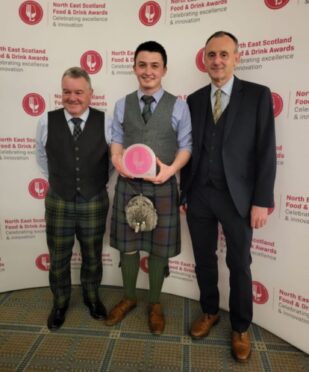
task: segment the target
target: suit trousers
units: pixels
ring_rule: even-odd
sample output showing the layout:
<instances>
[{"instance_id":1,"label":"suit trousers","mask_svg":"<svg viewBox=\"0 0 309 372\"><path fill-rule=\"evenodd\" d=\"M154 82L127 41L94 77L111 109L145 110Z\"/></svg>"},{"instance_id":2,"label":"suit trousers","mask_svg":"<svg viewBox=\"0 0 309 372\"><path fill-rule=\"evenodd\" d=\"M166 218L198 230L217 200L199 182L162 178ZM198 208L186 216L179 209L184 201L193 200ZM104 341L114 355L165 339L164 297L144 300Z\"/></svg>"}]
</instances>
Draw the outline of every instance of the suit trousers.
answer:
<instances>
[{"instance_id":1,"label":"suit trousers","mask_svg":"<svg viewBox=\"0 0 309 372\"><path fill-rule=\"evenodd\" d=\"M106 218L108 210L109 202L108 196L106 190L95 196L88 201L78 194L73 201L65 201L50 189L45 200L46 214L46 232L50 258L49 280L52 293L54 297L54 305L58 307L64 307L68 305L70 299L71 289L71 262L72 252L75 240L75 235L80 244L82 260L80 277L84 298L92 302L98 298L98 291L102 278L102 255L103 237L105 230Z\"/></svg>"},{"instance_id":2,"label":"suit trousers","mask_svg":"<svg viewBox=\"0 0 309 372\"><path fill-rule=\"evenodd\" d=\"M203 313L216 314L219 309L218 270L218 261L216 252L218 243L218 225L220 221L226 240L226 261L230 274L229 282L230 286L229 305L231 326L234 331L242 332L246 331L252 320L253 311L252 294L252 280L250 267L252 260L250 252L252 237L252 229L250 225L250 216L245 218L241 217L236 209L230 194L228 190L218 190L212 186L196 185L188 195L188 203L187 220L192 242L196 265L196 272L200 293L200 301Z\"/></svg>"}]
</instances>

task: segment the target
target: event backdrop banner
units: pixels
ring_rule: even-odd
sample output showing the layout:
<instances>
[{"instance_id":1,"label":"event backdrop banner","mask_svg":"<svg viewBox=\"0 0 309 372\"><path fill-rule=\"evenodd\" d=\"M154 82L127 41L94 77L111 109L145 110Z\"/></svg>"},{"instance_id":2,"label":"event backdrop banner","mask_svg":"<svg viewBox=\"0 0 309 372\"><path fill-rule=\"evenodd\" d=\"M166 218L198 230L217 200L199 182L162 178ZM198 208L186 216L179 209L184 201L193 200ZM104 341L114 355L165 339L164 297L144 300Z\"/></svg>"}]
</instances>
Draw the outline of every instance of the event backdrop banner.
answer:
<instances>
[{"instance_id":1,"label":"event backdrop banner","mask_svg":"<svg viewBox=\"0 0 309 372\"><path fill-rule=\"evenodd\" d=\"M155 40L163 44L168 54L168 72L164 80L164 88L185 100L188 94L210 82L203 63L203 47L208 36L219 29L229 31L239 37L241 60L235 74L240 78L269 86L272 92L276 123L278 168L275 190L275 208L269 211L269 222L265 228L255 231L252 246L254 322L309 353L308 335L309 325L309 174L308 170L309 152L309 63L308 30L309 0L214 0L158 0L154 1L132 0L33 0L3 0L0 15L0 77L1 81L0 166L1 177L0 190L0 292L48 285L49 257L45 238L44 199L49 183L40 173L35 160L35 136L38 119L46 111L61 107L61 75L68 67L81 66L91 75L94 91L92 106L105 111L108 117L112 117L115 100L136 89L137 83L132 68L134 50L140 42ZM170 260L170 275L163 286L166 292L195 299L199 298L194 268L195 264L185 219L182 215L182 253ZM105 237L102 259L104 264L103 284L122 285L118 253L109 246L108 231ZM221 231L218 252L220 271L221 308L228 309L228 272L225 265L225 238ZM72 277L74 283L78 283L81 257L77 243L72 258ZM138 281L139 288L148 288L147 257L142 256ZM111 200L116 177L114 173L108 186Z\"/></svg>"}]
</instances>

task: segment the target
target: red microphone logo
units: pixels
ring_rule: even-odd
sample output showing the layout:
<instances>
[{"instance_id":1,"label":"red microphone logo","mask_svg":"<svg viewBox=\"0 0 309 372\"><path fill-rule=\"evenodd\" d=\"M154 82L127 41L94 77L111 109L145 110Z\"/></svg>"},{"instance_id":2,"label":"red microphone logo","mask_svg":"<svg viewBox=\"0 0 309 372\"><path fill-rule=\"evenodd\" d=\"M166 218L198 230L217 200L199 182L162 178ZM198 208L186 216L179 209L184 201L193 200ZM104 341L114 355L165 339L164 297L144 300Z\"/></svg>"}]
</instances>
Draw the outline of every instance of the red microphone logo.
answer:
<instances>
[{"instance_id":1,"label":"red microphone logo","mask_svg":"<svg viewBox=\"0 0 309 372\"><path fill-rule=\"evenodd\" d=\"M44 98L40 95L36 93L29 93L23 98L22 105L25 112L29 115L34 116L38 116L42 114L44 112L45 108L45 102Z\"/></svg>"},{"instance_id":2,"label":"red microphone logo","mask_svg":"<svg viewBox=\"0 0 309 372\"><path fill-rule=\"evenodd\" d=\"M31 181L28 186L29 194L30 192L31 196L37 199L44 199L48 190L48 182L44 179L40 178L36 178Z\"/></svg>"},{"instance_id":3,"label":"red microphone logo","mask_svg":"<svg viewBox=\"0 0 309 372\"><path fill-rule=\"evenodd\" d=\"M157 2L153 1L147 1L140 7L139 14L139 18L141 22L142 23L146 26L152 26L156 24L159 20L161 16L161 8L159 4Z\"/></svg>"},{"instance_id":4,"label":"red microphone logo","mask_svg":"<svg viewBox=\"0 0 309 372\"><path fill-rule=\"evenodd\" d=\"M198 52L196 56L195 62L198 69L202 72L207 72L207 69L204 63L204 53L205 49L203 46Z\"/></svg>"},{"instance_id":5,"label":"red microphone logo","mask_svg":"<svg viewBox=\"0 0 309 372\"><path fill-rule=\"evenodd\" d=\"M19 15L22 21L27 24L30 25L34 25L40 22L43 16L43 10L40 4L35 1L25 1L20 5L19 10Z\"/></svg>"},{"instance_id":6,"label":"red microphone logo","mask_svg":"<svg viewBox=\"0 0 309 372\"><path fill-rule=\"evenodd\" d=\"M267 7L273 10L276 10L284 7L290 1L288 0L264 0L265 3Z\"/></svg>"},{"instance_id":7,"label":"red microphone logo","mask_svg":"<svg viewBox=\"0 0 309 372\"><path fill-rule=\"evenodd\" d=\"M257 304L264 304L268 301L269 297L268 292L265 286L259 282L255 281L253 281L252 284L253 298L253 302Z\"/></svg>"},{"instance_id":8,"label":"red microphone logo","mask_svg":"<svg viewBox=\"0 0 309 372\"><path fill-rule=\"evenodd\" d=\"M150 272L149 271L148 261L148 257L143 257L140 261L140 267L142 270L143 271L146 273Z\"/></svg>"},{"instance_id":9,"label":"red microphone logo","mask_svg":"<svg viewBox=\"0 0 309 372\"><path fill-rule=\"evenodd\" d=\"M49 270L50 262L50 258L49 254L41 254L41 255L37 257L35 263L38 269L39 269L43 271L47 271Z\"/></svg>"},{"instance_id":10,"label":"red microphone logo","mask_svg":"<svg viewBox=\"0 0 309 372\"><path fill-rule=\"evenodd\" d=\"M80 63L82 68L90 74L94 74L98 73L101 69L103 65L103 61L101 56L98 52L91 50L86 52L81 56Z\"/></svg>"},{"instance_id":11,"label":"red microphone logo","mask_svg":"<svg viewBox=\"0 0 309 372\"><path fill-rule=\"evenodd\" d=\"M283 100L279 94L272 92L273 108L275 118L276 117L282 112L283 106Z\"/></svg>"}]
</instances>

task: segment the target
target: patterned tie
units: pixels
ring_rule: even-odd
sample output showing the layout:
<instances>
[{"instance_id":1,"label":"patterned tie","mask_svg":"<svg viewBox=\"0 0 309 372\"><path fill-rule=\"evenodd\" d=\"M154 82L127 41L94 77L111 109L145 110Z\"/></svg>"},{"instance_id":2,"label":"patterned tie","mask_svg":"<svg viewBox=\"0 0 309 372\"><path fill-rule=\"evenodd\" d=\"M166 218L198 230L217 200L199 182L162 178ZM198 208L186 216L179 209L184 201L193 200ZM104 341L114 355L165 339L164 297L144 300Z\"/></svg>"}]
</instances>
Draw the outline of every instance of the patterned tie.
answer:
<instances>
[{"instance_id":1,"label":"patterned tie","mask_svg":"<svg viewBox=\"0 0 309 372\"><path fill-rule=\"evenodd\" d=\"M74 141L77 141L82 132L81 126L82 120L83 119L77 118L72 118L71 121L73 122L74 126L73 135Z\"/></svg>"},{"instance_id":2,"label":"patterned tie","mask_svg":"<svg viewBox=\"0 0 309 372\"><path fill-rule=\"evenodd\" d=\"M222 113L221 100L221 94L222 92L219 88L215 93L215 101L213 111L213 115L214 123L216 124L220 117Z\"/></svg>"},{"instance_id":3,"label":"patterned tie","mask_svg":"<svg viewBox=\"0 0 309 372\"><path fill-rule=\"evenodd\" d=\"M142 116L144 120L145 124L147 123L150 118L152 114L151 109L151 103L156 100L151 96L150 96L145 95L140 98L144 101L145 104L142 112Z\"/></svg>"}]
</instances>

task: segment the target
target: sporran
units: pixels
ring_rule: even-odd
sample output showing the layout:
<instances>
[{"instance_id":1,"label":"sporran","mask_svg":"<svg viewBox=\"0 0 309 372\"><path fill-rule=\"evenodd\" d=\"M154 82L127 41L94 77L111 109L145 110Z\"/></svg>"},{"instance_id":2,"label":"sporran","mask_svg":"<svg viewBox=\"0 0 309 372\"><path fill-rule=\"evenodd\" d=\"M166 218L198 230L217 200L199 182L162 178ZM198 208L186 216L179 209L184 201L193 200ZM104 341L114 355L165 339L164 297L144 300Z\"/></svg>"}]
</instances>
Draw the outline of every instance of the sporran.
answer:
<instances>
[{"instance_id":1,"label":"sporran","mask_svg":"<svg viewBox=\"0 0 309 372\"><path fill-rule=\"evenodd\" d=\"M125 208L126 218L128 224L136 233L141 232L152 231L156 227L158 218L157 212L152 201L148 198L141 194L131 198L128 202Z\"/></svg>"}]
</instances>

